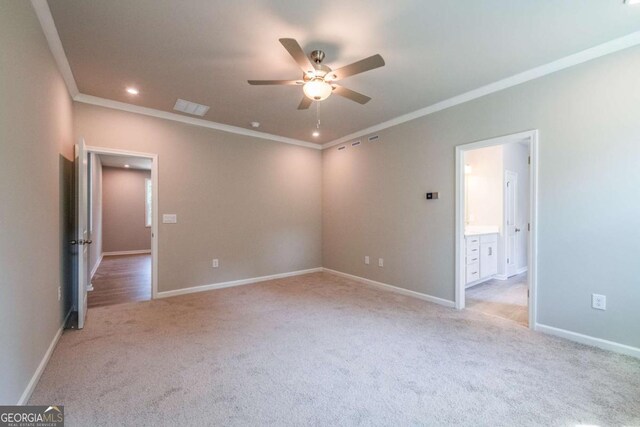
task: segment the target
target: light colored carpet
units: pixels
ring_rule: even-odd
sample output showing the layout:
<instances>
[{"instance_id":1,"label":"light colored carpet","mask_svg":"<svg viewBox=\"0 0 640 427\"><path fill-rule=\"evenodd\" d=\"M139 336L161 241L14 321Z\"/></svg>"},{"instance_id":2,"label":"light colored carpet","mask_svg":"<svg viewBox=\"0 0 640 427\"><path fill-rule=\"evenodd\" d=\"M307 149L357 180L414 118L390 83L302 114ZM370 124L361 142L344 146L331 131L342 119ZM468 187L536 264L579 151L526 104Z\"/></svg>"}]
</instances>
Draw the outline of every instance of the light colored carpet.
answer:
<instances>
[{"instance_id":1,"label":"light colored carpet","mask_svg":"<svg viewBox=\"0 0 640 427\"><path fill-rule=\"evenodd\" d=\"M501 280L493 279L466 289L466 307L469 309L515 321L524 326L528 326L528 300L527 293L528 289L527 280L527 273L523 273L512 277L506 280Z\"/></svg>"},{"instance_id":2,"label":"light colored carpet","mask_svg":"<svg viewBox=\"0 0 640 427\"><path fill-rule=\"evenodd\" d=\"M65 332L29 403L33 404L64 404L67 426L140 425L505 425L640 425L640 360L592 348L530 331L511 322L467 310L462 312L376 289L322 272L257 284L171 298L90 309L86 330Z\"/></svg>"}]
</instances>

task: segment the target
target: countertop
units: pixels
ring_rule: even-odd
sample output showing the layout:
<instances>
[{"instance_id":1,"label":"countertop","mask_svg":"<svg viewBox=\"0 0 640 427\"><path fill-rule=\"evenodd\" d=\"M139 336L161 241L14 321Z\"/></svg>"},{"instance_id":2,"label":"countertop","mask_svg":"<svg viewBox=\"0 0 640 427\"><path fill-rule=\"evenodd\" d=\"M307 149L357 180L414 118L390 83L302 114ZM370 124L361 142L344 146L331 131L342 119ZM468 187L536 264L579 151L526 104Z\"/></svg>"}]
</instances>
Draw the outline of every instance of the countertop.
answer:
<instances>
[{"instance_id":1,"label":"countertop","mask_svg":"<svg viewBox=\"0 0 640 427\"><path fill-rule=\"evenodd\" d=\"M464 234L466 236L478 235L489 234L499 234L499 226L466 226Z\"/></svg>"}]
</instances>

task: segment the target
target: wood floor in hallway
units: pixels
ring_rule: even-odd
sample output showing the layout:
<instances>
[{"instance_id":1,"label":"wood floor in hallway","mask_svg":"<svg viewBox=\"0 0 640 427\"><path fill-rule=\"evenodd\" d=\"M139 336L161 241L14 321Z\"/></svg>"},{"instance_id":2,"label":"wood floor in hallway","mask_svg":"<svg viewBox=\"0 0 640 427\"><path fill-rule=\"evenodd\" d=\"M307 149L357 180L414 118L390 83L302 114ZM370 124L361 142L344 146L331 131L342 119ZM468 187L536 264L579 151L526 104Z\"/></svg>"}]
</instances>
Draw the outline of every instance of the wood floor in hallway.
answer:
<instances>
[{"instance_id":1,"label":"wood floor in hallway","mask_svg":"<svg viewBox=\"0 0 640 427\"><path fill-rule=\"evenodd\" d=\"M471 287L466 290L466 305L468 309L512 320L524 326L528 326L528 320L527 273L523 273L512 277L506 280L501 280L493 279L478 285Z\"/></svg>"},{"instance_id":2,"label":"wood floor in hallway","mask_svg":"<svg viewBox=\"0 0 640 427\"><path fill-rule=\"evenodd\" d=\"M145 301L151 299L151 254L140 254L138 255L104 256L91 282L94 288L88 295L88 304L89 308L136 301Z\"/></svg>"}]
</instances>

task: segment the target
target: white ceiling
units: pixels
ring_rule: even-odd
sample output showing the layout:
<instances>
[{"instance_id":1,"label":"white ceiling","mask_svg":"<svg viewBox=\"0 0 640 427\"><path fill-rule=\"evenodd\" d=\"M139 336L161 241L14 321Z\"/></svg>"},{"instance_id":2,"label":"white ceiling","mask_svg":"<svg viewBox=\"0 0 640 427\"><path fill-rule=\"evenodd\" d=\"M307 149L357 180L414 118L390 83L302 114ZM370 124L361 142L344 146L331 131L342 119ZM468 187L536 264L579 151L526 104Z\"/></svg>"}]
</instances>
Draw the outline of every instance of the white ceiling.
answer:
<instances>
[{"instance_id":1,"label":"white ceiling","mask_svg":"<svg viewBox=\"0 0 640 427\"><path fill-rule=\"evenodd\" d=\"M50 8L73 73L81 93L171 112L176 99L180 98L211 106L204 119L249 129L252 121L261 122L260 131L312 142L324 143L591 47L640 30L640 6L627 6L620 0L498 0L467 1L421 0L409 1L319 0L312 2L272 0L111 0L107 1L49 0ZM303 88L296 86L262 87L248 86L247 79L298 79L301 72L277 40L284 37L296 38L307 53L319 47L327 53L325 64L335 68L377 53L384 57L387 66L342 80L345 86L374 98L364 106L334 95L320 104L321 137L315 140L311 135L316 119L316 109L297 111ZM124 89L132 84L140 89L140 96L129 96Z\"/></svg>"},{"instance_id":2,"label":"white ceiling","mask_svg":"<svg viewBox=\"0 0 640 427\"><path fill-rule=\"evenodd\" d=\"M151 159L147 158L133 157L128 156L108 155L100 154L98 156L103 166L121 168L125 168L125 165L130 165L129 169L151 170L152 163Z\"/></svg>"}]
</instances>

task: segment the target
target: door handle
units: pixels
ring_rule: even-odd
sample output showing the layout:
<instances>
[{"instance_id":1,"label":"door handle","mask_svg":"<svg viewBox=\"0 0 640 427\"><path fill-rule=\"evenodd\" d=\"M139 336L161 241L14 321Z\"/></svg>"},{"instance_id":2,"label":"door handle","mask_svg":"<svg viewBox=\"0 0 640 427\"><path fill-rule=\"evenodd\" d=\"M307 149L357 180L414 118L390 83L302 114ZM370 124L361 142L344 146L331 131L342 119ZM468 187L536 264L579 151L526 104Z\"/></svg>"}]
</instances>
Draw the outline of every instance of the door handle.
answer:
<instances>
[{"instance_id":1,"label":"door handle","mask_svg":"<svg viewBox=\"0 0 640 427\"><path fill-rule=\"evenodd\" d=\"M86 240L85 239L84 244L88 244L88 245L92 244L92 240Z\"/></svg>"},{"instance_id":2,"label":"door handle","mask_svg":"<svg viewBox=\"0 0 640 427\"><path fill-rule=\"evenodd\" d=\"M522 229L516 228L515 227L515 232L520 232L521 230Z\"/></svg>"},{"instance_id":3,"label":"door handle","mask_svg":"<svg viewBox=\"0 0 640 427\"><path fill-rule=\"evenodd\" d=\"M78 241L76 240L70 240L69 243L71 245L77 245L78 243Z\"/></svg>"}]
</instances>

